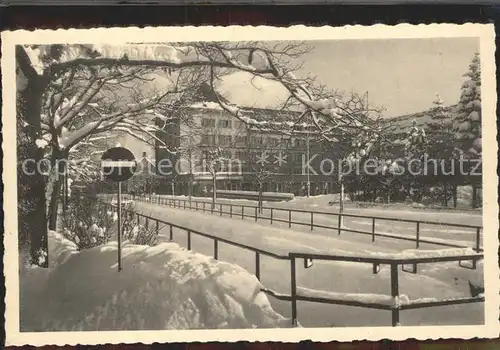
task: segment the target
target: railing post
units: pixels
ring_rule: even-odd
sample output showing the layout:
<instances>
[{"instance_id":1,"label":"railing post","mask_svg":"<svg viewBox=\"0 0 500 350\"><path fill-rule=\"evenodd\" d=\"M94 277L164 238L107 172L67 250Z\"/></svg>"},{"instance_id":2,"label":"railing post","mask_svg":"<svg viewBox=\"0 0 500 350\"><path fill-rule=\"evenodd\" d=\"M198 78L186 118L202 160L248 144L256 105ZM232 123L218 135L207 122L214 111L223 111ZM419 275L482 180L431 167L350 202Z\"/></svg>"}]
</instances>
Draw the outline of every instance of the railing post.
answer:
<instances>
[{"instance_id":1,"label":"railing post","mask_svg":"<svg viewBox=\"0 0 500 350\"><path fill-rule=\"evenodd\" d=\"M244 219L244 206L242 206L241 209L241 218Z\"/></svg>"},{"instance_id":2,"label":"railing post","mask_svg":"<svg viewBox=\"0 0 500 350\"><path fill-rule=\"evenodd\" d=\"M260 253L258 252L256 252L255 259L255 274L258 280L260 281Z\"/></svg>"},{"instance_id":3,"label":"railing post","mask_svg":"<svg viewBox=\"0 0 500 350\"><path fill-rule=\"evenodd\" d=\"M216 239L214 239L214 259L217 260L218 260L218 240Z\"/></svg>"},{"instance_id":4,"label":"railing post","mask_svg":"<svg viewBox=\"0 0 500 350\"><path fill-rule=\"evenodd\" d=\"M291 224L292 224L291 220L291 216L292 212L291 210L288 211L289 215L288 216L288 220L289 228L291 228Z\"/></svg>"},{"instance_id":5,"label":"railing post","mask_svg":"<svg viewBox=\"0 0 500 350\"><path fill-rule=\"evenodd\" d=\"M184 209L186 209L186 201L185 200L183 201L184 205L183 203Z\"/></svg>"},{"instance_id":6,"label":"railing post","mask_svg":"<svg viewBox=\"0 0 500 350\"><path fill-rule=\"evenodd\" d=\"M232 211L233 207L231 203L230 205L230 218L232 218Z\"/></svg>"},{"instance_id":7,"label":"railing post","mask_svg":"<svg viewBox=\"0 0 500 350\"><path fill-rule=\"evenodd\" d=\"M480 252L480 234L481 230L480 227L477 227L476 230L476 246L475 248L476 252Z\"/></svg>"},{"instance_id":8,"label":"railing post","mask_svg":"<svg viewBox=\"0 0 500 350\"><path fill-rule=\"evenodd\" d=\"M198 211L198 201L194 202L196 203L196 211Z\"/></svg>"},{"instance_id":9,"label":"railing post","mask_svg":"<svg viewBox=\"0 0 500 350\"><path fill-rule=\"evenodd\" d=\"M418 250L420 243L420 222L417 222L416 225L416 247Z\"/></svg>"},{"instance_id":10,"label":"railing post","mask_svg":"<svg viewBox=\"0 0 500 350\"><path fill-rule=\"evenodd\" d=\"M258 213L256 212L258 212L258 208L256 206L255 209L255 222L257 222L257 217Z\"/></svg>"},{"instance_id":11,"label":"railing post","mask_svg":"<svg viewBox=\"0 0 500 350\"><path fill-rule=\"evenodd\" d=\"M481 231L480 227L477 227L476 230L476 243L475 250L478 254L479 253L481 249L480 248L480 229ZM477 265L477 260L473 260L472 263L472 269L476 269Z\"/></svg>"},{"instance_id":12,"label":"railing post","mask_svg":"<svg viewBox=\"0 0 500 350\"><path fill-rule=\"evenodd\" d=\"M160 221L156 220L156 234L159 235L159 222Z\"/></svg>"},{"instance_id":13,"label":"railing post","mask_svg":"<svg viewBox=\"0 0 500 350\"><path fill-rule=\"evenodd\" d=\"M191 231L189 230L187 230L187 249L190 250L191 250Z\"/></svg>"},{"instance_id":14,"label":"railing post","mask_svg":"<svg viewBox=\"0 0 500 350\"><path fill-rule=\"evenodd\" d=\"M273 222L273 208L270 208L270 223L272 226Z\"/></svg>"},{"instance_id":15,"label":"railing post","mask_svg":"<svg viewBox=\"0 0 500 350\"><path fill-rule=\"evenodd\" d=\"M203 202L203 212L207 211L206 210L206 202Z\"/></svg>"},{"instance_id":16,"label":"railing post","mask_svg":"<svg viewBox=\"0 0 500 350\"><path fill-rule=\"evenodd\" d=\"M375 217L372 217L372 242L375 242Z\"/></svg>"},{"instance_id":17,"label":"railing post","mask_svg":"<svg viewBox=\"0 0 500 350\"><path fill-rule=\"evenodd\" d=\"M140 216L137 212L137 226L139 226L140 222Z\"/></svg>"},{"instance_id":18,"label":"railing post","mask_svg":"<svg viewBox=\"0 0 500 350\"><path fill-rule=\"evenodd\" d=\"M310 230L313 231L314 224L313 221L313 213L311 210L310 215Z\"/></svg>"},{"instance_id":19,"label":"railing post","mask_svg":"<svg viewBox=\"0 0 500 350\"><path fill-rule=\"evenodd\" d=\"M170 242L171 241L173 241L173 228L172 224L170 224L169 235Z\"/></svg>"},{"instance_id":20,"label":"railing post","mask_svg":"<svg viewBox=\"0 0 500 350\"><path fill-rule=\"evenodd\" d=\"M292 327L297 327L298 324L297 319L297 311L296 290L296 264L295 257L291 257L290 263L291 279L291 287L292 319Z\"/></svg>"},{"instance_id":21,"label":"railing post","mask_svg":"<svg viewBox=\"0 0 500 350\"><path fill-rule=\"evenodd\" d=\"M398 271L398 267L397 263L393 262L390 266L391 272L391 295L394 300L398 297L399 297L399 290ZM392 310L392 326L398 326L399 324L399 312L400 314L399 306L395 305Z\"/></svg>"},{"instance_id":22,"label":"railing post","mask_svg":"<svg viewBox=\"0 0 500 350\"><path fill-rule=\"evenodd\" d=\"M338 235L342 234L341 233L341 226L342 218L342 214L339 213L338 216Z\"/></svg>"},{"instance_id":23,"label":"railing post","mask_svg":"<svg viewBox=\"0 0 500 350\"><path fill-rule=\"evenodd\" d=\"M146 217L145 226L147 230L149 226L149 219L150 218Z\"/></svg>"},{"instance_id":24,"label":"railing post","mask_svg":"<svg viewBox=\"0 0 500 350\"><path fill-rule=\"evenodd\" d=\"M211 206L211 214L213 214L215 206L215 203L212 203Z\"/></svg>"},{"instance_id":25,"label":"railing post","mask_svg":"<svg viewBox=\"0 0 500 350\"><path fill-rule=\"evenodd\" d=\"M220 204L220 216L222 216L222 206L224 205Z\"/></svg>"}]
</instances>

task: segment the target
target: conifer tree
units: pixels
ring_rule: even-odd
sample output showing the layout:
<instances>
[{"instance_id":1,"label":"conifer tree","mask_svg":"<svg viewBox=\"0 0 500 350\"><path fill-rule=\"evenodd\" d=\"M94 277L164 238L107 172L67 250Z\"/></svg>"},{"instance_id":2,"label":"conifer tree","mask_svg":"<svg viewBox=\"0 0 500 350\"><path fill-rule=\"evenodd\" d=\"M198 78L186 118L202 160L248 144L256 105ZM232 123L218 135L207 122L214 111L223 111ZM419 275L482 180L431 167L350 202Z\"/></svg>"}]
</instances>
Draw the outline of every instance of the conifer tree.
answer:
<instances>
[{"instance_id":1,"label":"conifer tree","mask_svg":"<svg viewBox=\"0 0 500 350\"><path fill-rule=\"evenodd\" d=\"M459 114L456 122L454 126L454 130L456 134L458 152L468 158L475 158L480 157L482 151L481 146L481 81L480 58L477 52L473 58L469 66L469 71L464 75L466 79L462 86L462 90L458 110Z\"/></svg>"},{"instance_id":2,"label":"conifer tree","mask_svg":"<svg viewBox=\"0 0 500 350\"><path fill-rule=\"evenodd\" d=\"M455 138L451 117L447 110L444 106L444 102L437 93L436 98L433 102L433 108L431 109L430 116L431 120L428 124L428 140L429 154L432 158L449 160L452 157L453 153Z\"/></svg>"}]
</instances>

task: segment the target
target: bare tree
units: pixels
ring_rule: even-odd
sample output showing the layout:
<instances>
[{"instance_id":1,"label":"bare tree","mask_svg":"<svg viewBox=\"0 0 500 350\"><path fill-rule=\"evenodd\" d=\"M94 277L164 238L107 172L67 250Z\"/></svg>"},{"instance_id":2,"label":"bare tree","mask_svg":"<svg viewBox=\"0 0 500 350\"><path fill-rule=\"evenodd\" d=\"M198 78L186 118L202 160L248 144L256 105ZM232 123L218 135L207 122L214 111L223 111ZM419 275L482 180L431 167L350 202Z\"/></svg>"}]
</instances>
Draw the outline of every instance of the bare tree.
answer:
<instances>
[{"instance_id":1,"label":"bare tree","mask_svg":"<svg viewBox=\"0 0 500 350\"><path fill-rule=\"evenodd\" d=\"M264 185L283 172L286 162L287 155L284 152L283 146L284 141L281 135L274 132L272 133L260 133L256 136L252 136L248 144L249 144L248 151L251 171L258 190L258 204L259 212L262 213L263 205L263 195Z\"/></svg>"},{"instance_id":2,"label":"bare tree","mask_svg":"<svg viewBox=\"0 0 500 350\"><path fill-rule=\"evenodd\" d=\"M223 168L225 159L223 156L223 151L221 147L216 146L208 148L208 149L204 151L203 163L204 161L206 169L210 173L212 181L212 202L211 206L213 210L216 204L217 196L217 175Z\"/></svg>"},{"instance_id":3,"label":"bare tree","mask_svg":"<svg viewBox=\"0 0 500 350\"><path fill-rule=\"evenodd\" d=\"M320 86L313 86L314 78L296 78L292 72L301 66L294 62L309 50L303 43L286 43L274 44L253 42L245 43L210 42L206 43L174 43L154 45L133 44L124 46L100 45L37 45L17 47L16 58L24 78L25 96L21 91L18 95L28 112L19 115L28 124L29 146L49 144L45 154L51 159L51 165L58 165L58 159L67 159L69 150L80 142L91 136L112 130L119 130L147 140L154 139L161 128L150 122L155 109L162 101L169 100L167 106L173 114L182 109L183 89L190 85L175 84L166 90L145 98L137 97L135 101L122 107L112 102L117 98L107 99L100 92L107 91L132 81L144 79L144 75L152 70L165 70L173 77L179 77L182 82L207 79L215 73L219 76L235 71L241 71L276 81L284 86L291 94L283 109L297 103L305 108L304 113L287 125L288 131L281 125L277 126L282 132L293 133L293 124L301 122L301 118L309 112L321 136L332 141L337 137L352 135L363 126L363 120L359 116L359 101L353 98L339 104ZM36 181L36 189L29 186L24 194L26 199L36 202L35 209L37 217L50 217L50 227L54 229L60 183L55 175L66 170L53 168L46 186L44 181ZM47 257L46 229L40 229L40 221L25 226L32 236L31 245L32 261L38 264L40 252ZM243 114L240 107L219 100L224 109L246 124L252 120ZM40 149L32 152L35 160L43 156ZM275 123L271 121L261 127L274 128ZM47 205L41 193L49 195Z\"/></svg>"}]
</instances>

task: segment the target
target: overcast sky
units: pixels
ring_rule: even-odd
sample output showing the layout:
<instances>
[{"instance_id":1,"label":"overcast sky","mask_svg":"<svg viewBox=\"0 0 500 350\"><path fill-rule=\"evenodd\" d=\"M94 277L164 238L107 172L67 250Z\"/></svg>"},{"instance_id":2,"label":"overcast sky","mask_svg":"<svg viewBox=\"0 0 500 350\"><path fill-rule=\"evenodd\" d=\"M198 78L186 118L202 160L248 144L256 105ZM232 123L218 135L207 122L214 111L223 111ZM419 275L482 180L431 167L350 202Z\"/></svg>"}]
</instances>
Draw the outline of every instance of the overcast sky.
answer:
<instances>
[{"instance_id":1,"label":"overcast sky","mask_svg":"<svg viewBox=\"0 0 500 350\"><path fill-rule=\"evenodd\" d=\"M361 94L368 91L370 104L387 107L385 117L393 117L416 112L420 112L430 108L437 92L448 106L457 103L460 96L460 88L474 53L479 51L479 40L470 38L441 39L360 40L314 41L306 43L313 47L313 51L303 56L302 74L310 73L318 77L319 81L333 89L352 90ZM254 81L257 89L250 84L250 75L242 72L226 77L220 88L222 93L233 102L241 105L265 107L276 105L276 100L285 100L287 91L276 84L263 80ZM132 148L138 157L146 150L151 155L152 151L143 145L138 145L128 137L123 142Z\"/></svg>"},{"instance_id":2,"label":"overcast sky","mask_svg":"<svg viewBox=\"0 0 500 350\"><path fill-rule=\"evenodd\" d=\"M422 111L430 108L437 92L447 104L456 104L460 96L460 88L474 53L479 51L479 40L471 38L446 38L444 39L413 39L312 41L307 43L314 50L302 57L303 63L302 74L310 73L318 77L319 81L334 89L353 91L363 94L368 90L370 103L387 107L386 117L392 117ZM233 102L248 105L270 105L277 99L285 97L282 89L265 82L256 82L261 91L254 91L244 73L236 73L233 77L227 78L223 89Z\"/></svg>"}]
</instances>

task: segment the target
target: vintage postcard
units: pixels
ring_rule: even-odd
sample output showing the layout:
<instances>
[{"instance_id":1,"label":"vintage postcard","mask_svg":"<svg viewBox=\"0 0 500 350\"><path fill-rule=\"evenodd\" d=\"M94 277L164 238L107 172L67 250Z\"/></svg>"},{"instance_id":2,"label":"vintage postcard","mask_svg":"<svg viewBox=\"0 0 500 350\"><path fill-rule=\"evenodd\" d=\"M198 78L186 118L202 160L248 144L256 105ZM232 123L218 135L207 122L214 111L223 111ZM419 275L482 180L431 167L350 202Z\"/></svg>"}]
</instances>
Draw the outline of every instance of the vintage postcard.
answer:
<instances>
[{"instance_id":1,"label":"vintage postcard","mask_svg":"<svg viewBox=\"0 0 500 350\"><path fill-rule=\"evenodd\" d=\"M2 33L4 231L6 291L6 344L18 345L233 341L348 341L357 340L497 337L499 332L499 302L496 101L493 24L320 27L182 27L15 31Z\"/></svg>"}]
</instances>

